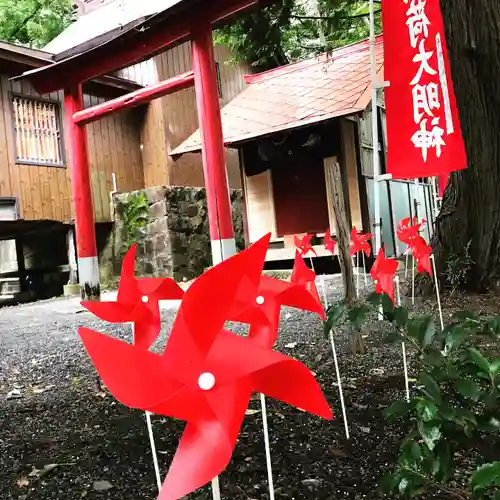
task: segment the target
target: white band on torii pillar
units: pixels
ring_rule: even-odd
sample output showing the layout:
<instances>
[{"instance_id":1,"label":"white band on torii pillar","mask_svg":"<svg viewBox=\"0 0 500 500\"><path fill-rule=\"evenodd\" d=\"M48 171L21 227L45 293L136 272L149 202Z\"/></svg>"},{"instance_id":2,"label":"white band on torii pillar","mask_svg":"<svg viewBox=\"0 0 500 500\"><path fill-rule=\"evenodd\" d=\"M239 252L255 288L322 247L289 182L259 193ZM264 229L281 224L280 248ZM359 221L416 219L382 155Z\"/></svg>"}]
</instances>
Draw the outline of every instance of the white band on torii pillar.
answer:
<instances>
[{"instance_id":1,"label":"white band on torii pillar","mask_svg":"<svg viewBox=\"0 0 500 500\"><path fill-rule=\"evenodd\" d=\"M215 240L211 240L212 259L214 266L236 254L236 245L234 237L229 239Z\"/></svg>"},{"instance_id":2,"label":"white band on torii pillar","mask_svg":"<svg viewBox=\"0 0 500 500\"><path fill-rule=\"evenodd\" d=\"M82 298L86 299L90 297L97 298L100 296L100 284L99 275L98 258L97 257L86 257L78 259L78 271L79 281L81 288Z\"/></svg>"}]
</instances>

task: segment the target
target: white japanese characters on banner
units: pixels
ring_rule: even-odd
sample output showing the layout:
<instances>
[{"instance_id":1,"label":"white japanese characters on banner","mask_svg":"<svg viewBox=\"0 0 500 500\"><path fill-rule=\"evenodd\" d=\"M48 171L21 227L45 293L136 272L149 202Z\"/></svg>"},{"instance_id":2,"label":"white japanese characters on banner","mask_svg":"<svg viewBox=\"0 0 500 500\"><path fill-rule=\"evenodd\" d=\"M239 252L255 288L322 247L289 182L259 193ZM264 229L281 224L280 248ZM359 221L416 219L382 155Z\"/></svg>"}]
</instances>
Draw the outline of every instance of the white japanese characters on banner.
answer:
<instances>
[{"instance_id":1,"label":"white japanese characters on banner","mask_svg":"<svg viewBox=\"0 0 500 500\"><path fill-rule=\"evenodd\" d=\"M390 82L386 92L386 103L388 138L388 170L395 177L424 177L460 169L466 166L465 151L463 145L444 39L442 19L438 0L383 0L383 7L385 67L385 78Z\"/></svg>"}]
</instances>

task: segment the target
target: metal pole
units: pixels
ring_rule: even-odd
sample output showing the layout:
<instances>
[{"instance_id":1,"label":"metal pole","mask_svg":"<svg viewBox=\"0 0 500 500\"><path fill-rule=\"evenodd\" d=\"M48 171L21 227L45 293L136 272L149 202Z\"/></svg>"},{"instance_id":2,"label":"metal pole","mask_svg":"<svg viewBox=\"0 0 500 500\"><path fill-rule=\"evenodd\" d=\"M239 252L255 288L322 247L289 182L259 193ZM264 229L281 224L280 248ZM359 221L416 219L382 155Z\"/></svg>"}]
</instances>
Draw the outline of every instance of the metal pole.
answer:
<instances>
[{"instance_id":1,"label":"metal pole","mask_svg":"<svg viewBox=\"0 0 500 500\"><path fill-rule=\"evenodd\" d=\"M86 127L76 124L73 117L75 113L83 110L83 99L82 86L79 85L65 91L65 118L70 147L70 160L71 182L76 234L79 282L81 286L81 295L83 300L100 300L100 292L99 273L94 219L87 140Z\"/></svg>"},{"instance_id":2,"label":"metal pole","mask_svg":"<svg viewBox=\"0 0 500 500\"><path fill-rule=\"evenodd\" d=\"M193 50L193 67L195 78L195 86L202 147L202 156L206 189L207 204L213 261L214 265L228 258L236 253L236 248L232 220L232 213L228 186L218 90L216 76L215 63L211 24L207 22L199 25L194 33L192 44Z\"/></svg>"},{"instance_id":3,"label":"metal pole","mask_svg":"<svg viewBox=\"0 0 500 500\"><path fill-rule=\"evenodd\" d=\"M374 200L374 247L375 255L377 255L381 247L380 202L380 194L378 177L380 173L379 142L378 117L377 100L377 91L379 87L377 80L375 42L375 19L374 0L370 0L369 8L370 20L370 59L372 87L372 135L373 157Z\"/></svg>"}]
</instances>

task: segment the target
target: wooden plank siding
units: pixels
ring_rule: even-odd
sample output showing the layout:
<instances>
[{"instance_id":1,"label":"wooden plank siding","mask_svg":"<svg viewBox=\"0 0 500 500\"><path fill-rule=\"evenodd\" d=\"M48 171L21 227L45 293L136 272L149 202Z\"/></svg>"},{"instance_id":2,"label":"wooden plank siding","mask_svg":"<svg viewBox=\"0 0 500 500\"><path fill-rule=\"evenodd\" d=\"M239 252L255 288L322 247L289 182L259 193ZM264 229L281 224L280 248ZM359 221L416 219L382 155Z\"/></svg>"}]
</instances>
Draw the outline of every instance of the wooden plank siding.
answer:
<instances>
[{"instance_id":1,"label":"wooden plank siding","mask_svg":"<svg viewBox=\"0 0 500 500\"><path fill-rule=\"evenodd\" d=\"M64 160L62 167L16 163L16 149L12 113L12 94L20 94L29 98L40 98L27 81L9 81L9 75L1 74L0 79L0 197L18 197L20 216L27 220L53 220L63 222L71 222L72 212L68 141L64 130L63 107L63 92L55 93L41 98L59 102L61 114L60 126L63 132ZM108 117L87 126L88 140L95 218L96 222L111 221L109 193L112 189L112 173L116 173L119 190L124 192L144 188L144 181L141 152L140 124L142 119L138 110L132 110ZM85 95L85 106L104 102L104 98Z\"/></svg>"},{"instance_id":2,"label":"wooden plank siding","mask_svg":"<svg viewBox=\"0 0 500 500\"><path fill-rule=\"evenodd\" d=\"M145 118L142 137L143 145L144 173L146 186L163 185L204 186L204 181L201 154L188 154L175 161L169 156L169 152L190 136L198 127L195 92L194 87L162 98L150 105ZM225 105L245 88L244 75L248 72L244 66L229 63L231 55L227 47L215 46L215 58L219 65L222 90L221 107ZM192 69L191 58L191 44L187 42L155 57L156 69L159 81L167 79ZM241 188L241 180L237 150L228 149L226 153L226 161L230 188Z\"/></svg>"}]
</instances>

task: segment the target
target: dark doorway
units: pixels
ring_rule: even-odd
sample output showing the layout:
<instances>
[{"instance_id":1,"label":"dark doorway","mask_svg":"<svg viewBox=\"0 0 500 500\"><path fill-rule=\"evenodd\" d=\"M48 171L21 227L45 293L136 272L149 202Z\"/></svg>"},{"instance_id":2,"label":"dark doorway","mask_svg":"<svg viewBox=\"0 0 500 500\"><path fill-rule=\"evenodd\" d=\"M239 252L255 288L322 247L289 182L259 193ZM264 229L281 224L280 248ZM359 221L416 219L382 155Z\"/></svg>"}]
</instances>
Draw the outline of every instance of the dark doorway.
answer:
<instances>
[{"instance_id":1,"label":"dark doorway","mask_svg":"<svg viewBox=\"0 0 500 500\"><path fill-rule=\"evenodd\" d=\"M312 156L306 159L289 161L272 170L272 179L274 196L277 232L279 237L295 234L306 233L323 233L329 229L329 220L323 159Z\"/></svg>"}]
</instances>

